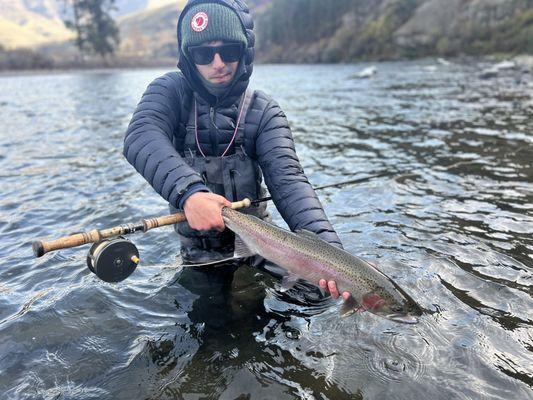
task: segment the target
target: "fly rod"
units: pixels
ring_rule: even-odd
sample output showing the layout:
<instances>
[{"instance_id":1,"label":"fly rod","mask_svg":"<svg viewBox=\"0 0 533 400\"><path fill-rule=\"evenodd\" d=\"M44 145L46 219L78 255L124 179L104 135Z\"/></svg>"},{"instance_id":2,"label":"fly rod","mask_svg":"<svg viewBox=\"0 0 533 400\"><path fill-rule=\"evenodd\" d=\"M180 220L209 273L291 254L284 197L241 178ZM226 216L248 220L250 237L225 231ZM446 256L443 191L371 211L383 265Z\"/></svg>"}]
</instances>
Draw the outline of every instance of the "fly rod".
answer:
<instances>
[{"instance_id":1,"label":"fly rod","mask_svg":"<svg viewBox=\"0 0 533 400\"><path fill-rule=\"evenodd\" d=\"M96 243L108 238L135 233L140 231L145 232L158 227L166 226L185 221L186 218L184 213L181 212L155 218L143 219L137 223L127 224L101 230L93 230L86 232L78 233L68 236L49 241L34 241L32 244L34 255L40 257L49 252L56 250L75 247L90 243ZM249 199L244 200L232 203L231 208L236 209L250 206L251 203Z\"/></svg>"}]
</instances>

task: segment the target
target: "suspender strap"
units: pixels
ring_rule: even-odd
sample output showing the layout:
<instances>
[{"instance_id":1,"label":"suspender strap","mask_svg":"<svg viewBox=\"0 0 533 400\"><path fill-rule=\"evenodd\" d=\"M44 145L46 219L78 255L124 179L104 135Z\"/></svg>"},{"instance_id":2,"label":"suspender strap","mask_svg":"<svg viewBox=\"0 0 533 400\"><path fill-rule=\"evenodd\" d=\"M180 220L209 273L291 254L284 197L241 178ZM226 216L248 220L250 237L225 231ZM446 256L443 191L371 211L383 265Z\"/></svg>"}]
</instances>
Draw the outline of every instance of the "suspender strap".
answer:
<instances>
[{"instance_id":1,"label":"suspender strap","mask_svg":"<svg viewBox=\"0 0 533 400\"><path fill-rule=\"evenodd\" d=\"M234 144L236 152L241 151L244 143L245 129L245 120L254 92L248 88L245 93L241 97L239 104L235 130L231 140L221 157L225 157ZM192 106L190 111L187 125L188 127L184 143L184 152L193 152L199 156L206 157L201 148L198 138L197 103L194 97L192 101Z\"/></svg>"},{"instance_id":2,"label":"suspender strap","mask_svg":"<svg viewBox=\"0 0 533 400\"><path fill-rule=\"evenodd\" d=\"M198 151L197 146L196 138L194 132L196 109L195 107L196 101L193 94L191 104L189 108L188 121L186 125L186 134L184 144L184 153L192 153L200 155Z\"/></svg>"},{"instance_id":3,"label":"suspender strap","mask_svg":"<svg viewBox=\"0 0 533 400\"><path fill-rule=\"evenodd\" d=\"M254 91L248 88L245 93L241 107L242 111L242 118L240 123L238 129L234 142L235 142L235 151L238 152L242 150L244 144L245 138L245 120L253 97Z\"/></svg>"}]
</instances>

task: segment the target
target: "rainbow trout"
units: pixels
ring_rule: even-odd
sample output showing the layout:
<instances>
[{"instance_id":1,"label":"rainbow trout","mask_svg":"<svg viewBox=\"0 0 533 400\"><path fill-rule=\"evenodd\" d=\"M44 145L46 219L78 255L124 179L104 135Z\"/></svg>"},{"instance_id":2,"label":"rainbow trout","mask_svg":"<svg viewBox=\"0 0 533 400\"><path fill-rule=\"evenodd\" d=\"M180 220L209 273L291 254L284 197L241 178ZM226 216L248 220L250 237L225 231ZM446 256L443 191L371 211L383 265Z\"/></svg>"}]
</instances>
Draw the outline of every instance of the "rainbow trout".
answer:
<instances>
[{"instance_id":1,"label":"rainbow trout","mask_svg":"<svg viewBox=\"0 0 533 400\"><path fill-rule=\"evenodd\" d=\"M289 273L282 282L283 288L289 288L300 278L318 286L319 279L335 280L340 293L347 291L351 294L350 298L344 301L341 310L341 316L356 311L367 311L394 321L404 323L418 323L417 315L421 315L421 311L414 301L395 283L391 279L367 262L354 256L349 253L326 242L310 231L291 232L246 214L224 207L222 211L222 216L226 226L237 235L234 258L240 258L258 255L286 269Z\"/></svg>"}]
</instances>

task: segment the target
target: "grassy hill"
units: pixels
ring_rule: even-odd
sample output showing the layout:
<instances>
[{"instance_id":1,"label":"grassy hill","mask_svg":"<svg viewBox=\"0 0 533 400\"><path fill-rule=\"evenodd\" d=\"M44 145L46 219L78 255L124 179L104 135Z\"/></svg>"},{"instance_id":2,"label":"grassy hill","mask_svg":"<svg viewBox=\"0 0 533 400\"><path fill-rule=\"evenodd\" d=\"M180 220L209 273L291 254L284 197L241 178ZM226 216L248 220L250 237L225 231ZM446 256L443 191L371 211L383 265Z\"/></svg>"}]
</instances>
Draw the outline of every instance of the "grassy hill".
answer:
<instances>
[{"instance_id":1,"label":"grassy hill","mask_svg":"<svg viewBox=\"0 0 533 400\"><path fill-rule=\"evenodd\" d=\"M72 33L65 27L61 19L60 7L56 1L50 0L40 2L39 6L29 7L21 0L0 0L0 42L3 47L7 49L12 49L24 47L31 48L35 48L41 45L57 41L65 41L72 37Z\"/></svg>"},{"instance_id":2,"label":"grassy hill","mask_svg":"<svg viewBox=\"0 0 533 400\"><path fill-rule=\"evenodd\" d=\"M153 6L145 10L122 18L118 21L121 38L121 42L119 51L119 55L125 57L156 58L171 58L176 59L177 53L176 25L179 16L179 12L185 4L186 0L173 1L166 6L158 7Z\"/></svg>"},{"instance_id":3,"label":"grassy hill","mask_svg":"<svg viewBox=\"0 0 533 400\"><path fill-rule=\"evenodd\" d=\"M73 33L65 27L62 17L64 10L61 0L43 0L35 1L13 0L0 0L0 44L4 49L35 48L53 43L65 42L73 38ZM129 21L148 19L152 24L153 28L145 23L140 24L152 34L160 25L152 15L161 15L166 13L156 13L163 8L169 11L177 10L186 1L178 0L116 0L117 9L115 13L120 21L125 20L125 31L123 35L126 43L130 43L132 39ZM138 36L133 34L134 39Z\"/></svg>"}]
</instances>

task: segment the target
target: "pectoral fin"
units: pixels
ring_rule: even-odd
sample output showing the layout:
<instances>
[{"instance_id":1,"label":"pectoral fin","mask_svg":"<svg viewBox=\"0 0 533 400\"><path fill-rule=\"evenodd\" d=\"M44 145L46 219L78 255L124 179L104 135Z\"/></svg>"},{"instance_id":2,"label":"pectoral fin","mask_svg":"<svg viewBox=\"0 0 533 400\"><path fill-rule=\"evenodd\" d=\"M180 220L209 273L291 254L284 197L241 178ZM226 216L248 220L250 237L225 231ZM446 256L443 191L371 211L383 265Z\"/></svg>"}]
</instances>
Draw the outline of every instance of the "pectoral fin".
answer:
<instances>
[{"instance_id":1,"label":"pectoral fin","mask_svg":"<svg viewBox=\"0 0 533 400\"><path fill-rule=\"evenodd\" d=\"M256 253L249 248L239 236L235 236L234 249L234 258L247 258L256 255Z\"/></svg>"},{"instance_id":2,"label":"pectoral fin","mask_svg":"<svg viewBox=\"0 0 533 400\"><path fill-rule=\"evenodd\" d=\"M339 313L341 317L345 317L352 314L360 309L360 307L357 302L353 296L349 296L347 300L344 300Z\"/></svg>"},{"instance_id":3,"label":"pectoral fin","mask_svg":"<svg viewBox=\"0 0 533 400\"><path fill-rule=\"evenodd\" d=\"M281 286L281 292L285 292L293 288L297 281L298 281L299 277L293 274L287 274L289 275L285 275L282 279Z\"/></svg>"},{"instance_id":4,"label":"pectoral fin","mask_svg":"<svg viewBox=\"0 0 533 400\"><path fill-rule=\"evenodd\" d=\"M185 264L180 265L183 267L192 267L211 266L219 264L222 265L225 263L233 261L237 259L250 257L256 255L256 253L249 249L240 237L236 236L234 247L234 253L233 257L225 258L207 262L203 263Z\"/></svg>"}]
</instances>

